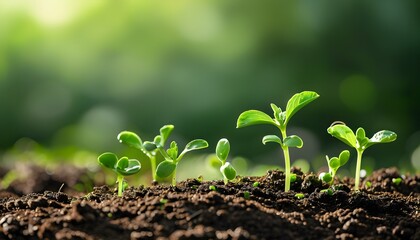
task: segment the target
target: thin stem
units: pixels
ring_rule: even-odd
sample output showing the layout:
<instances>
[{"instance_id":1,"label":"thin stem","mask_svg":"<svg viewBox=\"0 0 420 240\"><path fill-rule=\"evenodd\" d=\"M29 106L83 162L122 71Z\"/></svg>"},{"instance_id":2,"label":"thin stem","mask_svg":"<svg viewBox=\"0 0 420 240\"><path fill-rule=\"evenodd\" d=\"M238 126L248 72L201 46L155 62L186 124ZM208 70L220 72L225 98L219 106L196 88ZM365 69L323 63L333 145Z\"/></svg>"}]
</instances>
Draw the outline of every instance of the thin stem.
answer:
<instances>
[{"instance_id":1,"label":"thin stem","mask_svg":"<svg viewBox=\"0 0 420 240\"><path fill-rule=\"evenodd\" d=\"M361 164L361 160L363 152L363 150L357 150L357 161L356 166L355 181L355 185L354 190L357 191L359 190L360 178Z\"/></svg>"},{"instance_id":2,"label":"thin stem","mask_svg":"<svg viewBox=\"0 0 420 240\"><path fill-rule=\"evenodd\" d=\"M123 185L124 177L122 175L118 175L117 179L118 185L118 196L121 197L122 197Z\"/></svg>"},{"instance_id":3,"label":"thin stem","mask_svg":"<svg viewBox=\"0 0 420 240\"><path fill-rule=\"evenodd\" d=\"M177 181L176 180L176 169L177 171L176 166L172 175L172 185L175 186L176 186Z\"/></svg>"},{"instance_id":4,"label":"thin stem","mask_svg":"<svg viewBox=\"0 0 420 240\"><path fill-rule=\"evenodd\" d=\"M282 144L282 149L284 154L285 162L285 192L288 192L290 189L290 159L289 150L287 146L283 146ZM280 129L282 136L283 140L287 137L286 130L284 129Z\"/></svg>"},{"instance_id":5,"label":"thin stem","mask_svg":"<svg viewBox=\"0 0 420 240\"><path fill-rule=\"evenodd\" d=\"M157 181L156 168L156 156L151 154L149 157L150 158L151 168L153 181Z\"/></svg>"}]
</instances>

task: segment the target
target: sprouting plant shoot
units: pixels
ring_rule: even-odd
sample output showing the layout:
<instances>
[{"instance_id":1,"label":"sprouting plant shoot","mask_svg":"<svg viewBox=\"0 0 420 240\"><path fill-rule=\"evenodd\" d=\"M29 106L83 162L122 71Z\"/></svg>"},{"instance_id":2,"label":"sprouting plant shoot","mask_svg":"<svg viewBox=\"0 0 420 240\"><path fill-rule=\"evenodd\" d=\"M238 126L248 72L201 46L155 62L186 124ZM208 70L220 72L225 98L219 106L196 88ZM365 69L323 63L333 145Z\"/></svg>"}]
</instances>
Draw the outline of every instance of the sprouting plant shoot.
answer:
<instances>
[{"instance_id":1,"label":"sprouting plant shoot","mask_svg":"<svg viewBox=\"0 0 420 240\"><path fill-rule=\"evenodd\" d=\"M115 154L110 152L108 152L101 154L98 158L98 162L103 166L112 170L117 174L118 192L118 196L122 196L123 189L124 189L123 185L124 181L124 176L127 176L135 174L139 172L141 168L141 165L139 161L135 159L129 159L126 157L121 157L119 160L118 158Z\"/></svg>"},{"instance_id":2,"label":"sprouting plant shoot","mask_svg":"<svg viewBox=\"0 0 420 240\"><path fill-rule=\"evenodd\" d=\"M156 175L161 178L165 178L170 176L172 173L172 185L175 186L176 184L176 169L178 164L185 154L191 151L196 150L203 149L208 147L208 142L202 139L196 139L188 143L180 154L178 154L178 147L176 142L172 141L169 148L165 151L161 142L162 142L160 138L155 138L154 142L145 141L143 145L147 151L152 151L156 149L160 152L165 159L157 166L156 171Z\"/></svg>"},{"instance_id":3,"label":"sprouting plant shoot","mask_svg":"<svg viewBox=\"0 0 420 240\"><path fill-rule=\"evenodd\" d=\"M347 126L342 122L334 122L327 130L329 134L345 143L346 144L356 149L357 153L357 158L355 178L355 185L354 190L359 190L360 176L362 156L364 151L369 147L376 144L381 143L386 143L395 141L397 137L397 134L391 131L387 130L383 130L378 132L374 134L372 138L367 138L364 129L360 127L357 129L356 134Z\"/></svg>"},{"instance_id":4,"label":"sprouting plant shoot","mask_svg":"<svg viewBox=\"0 0 420 240\"><path fill-rule=\"evenodd\" d=\"M274 119L265 113L257 110L249 110L241 113L237 121L237 128L247 127L247 126L263 124L273 125L277 127L280 131L282 139L276 135L270 135L264 136L262 140L263 144L270 142L278 143L283 150L285 162L285 190L286 192L290 190L290 164L289 147L295 147L300 148L304 145L302 139L296 135L292 135L288 136L286 130L287 125L294 114L302 108L320 96L316 92L308 91L304 91L296 94L289 99L285 111L282 111L279 107L272 103L271 107L274 113Z\"/></svg>"},{"instance_id":5,"label":"sprouting plant shoot","mask_svg":"<svg viewBox=\"0 0 420 240\"><path fill-rule=\"evenodd\" d=\"M122 131L117 137L120 142L127 145L127 146L135 148L142 151L150 160L151 166L152 176L154 181L157 181L156 170L156 160L157 148L154 149L149 151L145 147L141 139L136 133L128 131ZM160 130L160 135L158 135L154 138L154 142L158 143L159 145L164 146L169 136L172 132L175 126L171 125L164 125Z\"/></svg>"},{"instance_id":6,"label":"sprouting plant shoot","mask_svg":"<svg viewBox=\"0 0 420 240\"><path fill-rule=\"evenodd\" d=\"M220 168L220 172L221 172L224 178L224 182L226 186L229 180L233 180L236 176L236 171L232 165L228 162L226 161L229 153L230 151L230 145L229 141L225 138L221 138L217 144L216 149L216 154L217 158L221 161L222 165Z\"/></svg>"},{"instance_id":7,"label":"sprouting plant shoot","mask_svg":"<svg viewBox=\"0 0 420 240\"><path fill-rule=\"evenodd\" d=\"M330 158L326 156L327 163L328 161L329 172L327 173L324 172L320 173L319 178L323 181L327 183L331 186L332 184L337 171L339 168L346 164L349 159L351 153L347 150L345 150L340 153L339 157L334 157Z\"/></svg>"}]
</instances>

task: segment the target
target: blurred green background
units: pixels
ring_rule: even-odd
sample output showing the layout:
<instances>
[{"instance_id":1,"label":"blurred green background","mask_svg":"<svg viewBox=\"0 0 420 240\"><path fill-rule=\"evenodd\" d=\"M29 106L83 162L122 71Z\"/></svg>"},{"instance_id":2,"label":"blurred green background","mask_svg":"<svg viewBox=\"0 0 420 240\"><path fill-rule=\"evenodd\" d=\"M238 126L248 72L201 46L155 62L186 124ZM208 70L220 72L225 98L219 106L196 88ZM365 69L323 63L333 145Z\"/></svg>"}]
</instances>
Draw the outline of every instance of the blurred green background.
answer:
<instances>
[{"instance_id":1,"label":"blurred green background","mask_svg":"<svg viewBox=\"0 0 420 240\"><path fill-rule=\"evenodd\" d=\"M354 129L360 126L365 128L369 137L383 128L397 132L399 138L394 143L375 146L367 151L362 166L370 171L382 167L396 166L405 171L420 172L420 83L420 1L414 1L204 1L0 1L0 152L3 163L24 160L39 162L52 161L59 164L63 161L71 161L97 169L96 156L106 150L141 158L145 158L117 143L116 136L122 130L136 131L144 140L152 139L163 124L175 124L175 130L172 137L183 145L195 137L209 140L210 148L180 163L180 178L211 175L206 163L218 140L224 136L231 141L231 154L242 174L259 174L265 166L277 165L283 167L283 157L277 145L261 145L262 135L278 133L272 126L258 126L242 129L235 129L237 118L241 112L250 109L259 109L271 114L270 102L275 103L284 109L287 101L294 93L306 90L317 91L321 97L300 111L290 123L288 133L301 135L305 144L303 148L291 152L292 161L302 159L310 164L310 170L317 172L326 165L325 155L334 156L348 147L327 134L326 129L333 121L341 120ZM351 175L355 165L355 151L347 167ZM148 162L143 161L146 170Z\"/></svg>"}]
</instances>

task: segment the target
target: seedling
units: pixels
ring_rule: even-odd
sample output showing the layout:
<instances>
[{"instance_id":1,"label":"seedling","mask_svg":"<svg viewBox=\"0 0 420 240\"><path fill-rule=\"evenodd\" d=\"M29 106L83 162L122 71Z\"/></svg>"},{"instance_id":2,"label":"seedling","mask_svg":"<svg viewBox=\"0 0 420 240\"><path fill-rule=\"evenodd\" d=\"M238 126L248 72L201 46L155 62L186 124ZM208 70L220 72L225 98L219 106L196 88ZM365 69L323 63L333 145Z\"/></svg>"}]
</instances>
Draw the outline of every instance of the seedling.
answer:
<instances>
[{"instance_id":1,"label":"seedling","mask_svg":"<svg viewBox=\"0 0 420 240\"><path fill-rule=\"evenodd\" d=\"M118 196L122 197L122 193L124 188L123 182L124 184L124 176L127 176L132 175L140 171L141 167L141 165L139 161L135 159L129 159L126 157L121 157L119 160L118 158L115 154L110 152L108 152L101 154L98 158L98 162L103 166L112 170L117 174L118 192Z\"/></svg>"},{"instance_id":2,"label":"seedling","mask_svg":"<svg viewBox=\"0 0 420 240\"><path fill-rule=\"evenodd\" d=\"M295 196L297 199L302 199L306 196L302 193L296 193Z\"/></svg>"},{"instance_id":3,"label":"seedling","mask_svg":"<svg viewBox=\"0 0 420 240\"><path fill-rule=\"evenodd\" d=\"M222 164L220 168L220 172L221 172L224 178L224 182L226 186L226 183L227 185L229 180L233 180L236 176L236 171L232 165L231 166L230 162L226 162L230 149L230 145L229 141L225 138L219 140L216 147L216 155Z\"/></svg>"},{"instance_id":4,"label":"seedling","mask_svg":"<svg viewBox=\"0 0 420 240\"><path fill-rule=\"evenodd\" d=\"M246 199L250 199L250 192L249 191L245 191L243 194L244 198Z\"/></svg>"},{"instance_id":5,"label":"seedling","mask_svg":"<svg viewBox=\"0 0 420 240\"><path fill-rule=\"evenodd\" d=\"M393 185L394 183L396 186L400 185L400 184L402 180L399 176L398 178L392 178Z\"/></svg>"},{"instance_id":6,"label":"seedling","mask_svg":"<svg viewBox=\"0 0 420 240\"><path fill-rule=\"evenodd\" d=\"M151 150L147 150L143 143L141 139L136 133L128 131L122 131L117 137L120 142L127 145L127 146L132 147L141 151L150 159L153 181L157 181L156 170L156 155L158 151L157 148ZM173 130L175 126L171 125L164 125L160 130L160 135L158 135L154 138L154 142L158 143L162 147L165 145L166 141Z\"/></svg>"},{"instance_id":7,"label":"seedling","mask_svg":"<svg viewBox=\"0 0 420 240\"><path fill-rule=\"evenodd\" d=\"M323 181L327 183L331 186L332 184L337 171L339 168L346 164L349 159L351 153L347 150L345 150L340 153L339 157L334 157L330 158L326 156L327 163L328 161L329 172L327 173L324 172L320 173L319 178Z\"/></svg>"},{"instance_id":8,"label":"seedling","mask_svg":"<svg viewBox=\"0 0 420 240\"><path fill-rule=\"evenodd\" d=\"M212 185L210 185L209 188L210 191L217 191L217 190L216 186Z\"/></svg>"},{"instance_id":9,"label":"seedling","mask_svg":"<svg viewBox=\"0 0 420 240\"><path fill-rule=\"evenodd\" d=\"M259 184L261 184L257 181L253 183L253 187L259 187Z\"/></svg>"},{"instance_id":10,"label":"seedling","mask_svg":"<svg viewBox=\"0 0 420 240\"><path fill-rule=\"evenodd\" d=\"M282 111L279 107L272 103L271 107L273 111L274 119L265 113L258 110L249 110L241 113L237 121L237 128L240 128L254 125L267 124L276 126L280 131L282 138L276 135L270 135L264 136L262 140L263 144L270 142L278 143L283 150L285 162L285 190L286 192L290 190L290 164L289 147L295 147L300 148L304 145L302 139L296 135L292 135L288 136L286 132L286 128L291 118L295 113L308 104L320 96L315 92L309 91L303 91L305 92L298 93L291 97L288 102L285 111Z\"/></svg>"},{"instance_id":11,"label":"seedling","mask_svg":"<svg viewBox=\"0 0 420 240\"><path fill-rule=\"evenodd\" d=\"M172 185L175 186L176 184L176 169L178 164L185 154L191 151L196 150L203 149L208 147L208 142L202 139L196 139L188 143L180 154L178 154L178 146L176 142L172 141L169 148L165 151L162 144L160 138L155 138L155 142L150 142L146 141L143 145L146 151L152 151L156 149L160 152L165 159L157 166L156 171L156 175L161 178L165 178L170 176L172 173Z\"/></svg>"},{"instance_id":12,"label":"seedling","mask_svg":"<svg viewBox=\"0 0 420 240\"><path fill-rule=\"evenodd\" d=\"M342 122L334 122L327 130L329 134L345 143L346 144L356 149L357 153L357 160L355 178L355 185L354 190L359 191L360 176L362 156L364 151L369 147L376 144L381 143L386 143L395 141L397 137L397 134L391 131L387 130L383 130L378 132L374 134L372 138L367 138L364 129L360 127L357 129L356 134L347 126Z\"/></svg>"}]
</instances>

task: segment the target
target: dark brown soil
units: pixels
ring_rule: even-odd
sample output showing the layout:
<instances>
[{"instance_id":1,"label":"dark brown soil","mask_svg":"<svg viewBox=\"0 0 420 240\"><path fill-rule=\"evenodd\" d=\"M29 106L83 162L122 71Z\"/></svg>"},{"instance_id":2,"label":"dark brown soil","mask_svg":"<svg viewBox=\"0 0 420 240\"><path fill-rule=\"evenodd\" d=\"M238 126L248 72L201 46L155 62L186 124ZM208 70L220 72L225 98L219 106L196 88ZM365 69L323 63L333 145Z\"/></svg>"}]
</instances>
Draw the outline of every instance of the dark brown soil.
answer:
<instances>
[{"instance_id":1,"label":"dark brown soil","mask_svg":"<svg viewBox=\"0 0 420 240\"><path fill-rule=\"evenodd\" d=\"M366 180L372 183L369 188L362 188L360 192L351 191L353 179L345 179L341 182L336 182L336 190L330 195L319 191L326 188L313 174L304 174L295 169L297 180L292 185L292 191L287 193L283 192L284 176L282 172L270 171L264 177L244 177L225 186L222 181L203 182L193 179L181 182L175 187L161 185L149 187L130 188L125 191L123 197L116 197L116 191L105 186L96 188L84 197L72 197L67 194L54 192L34 193L18 197L3 197L0 201L0 239L7 239L357 239L420 239L420 185L419 176L401 176L395 168L378 170ZM401 177L402 181L398 186L391 179ZM295 197L295 193L302 193L306 196L302 200ZM216 191L210 190L210 186L216 186ZM259 186L254 186L254 182L259 182Z\"/></svg>"}]
</instances>

